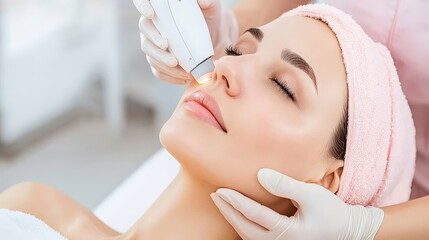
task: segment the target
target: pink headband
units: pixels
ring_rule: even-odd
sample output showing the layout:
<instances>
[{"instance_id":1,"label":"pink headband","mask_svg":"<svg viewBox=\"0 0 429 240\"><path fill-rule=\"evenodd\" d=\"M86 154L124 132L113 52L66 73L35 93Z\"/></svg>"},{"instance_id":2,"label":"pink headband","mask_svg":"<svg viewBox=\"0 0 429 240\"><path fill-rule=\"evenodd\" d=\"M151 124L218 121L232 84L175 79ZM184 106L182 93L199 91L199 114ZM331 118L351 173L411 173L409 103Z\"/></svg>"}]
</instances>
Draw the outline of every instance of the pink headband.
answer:
<instances>
[{"instance_id":1,"label":"pink headband","mask_svg":"<svg viewBox=\"0 0 429 240\"><path fill-rule=\"evenodd\" d=\"M378 43L374 43L354 20L350 16L335 8L324 4L313 4L299 7L284 14L283 16L301 16L314 18L325 22L335 34L341 47L343 59L347 75L348 93L348 130L345 160L340 187L337 195L349 204L355 204L381 206L402 202L409 199L415 164L415 131L410 110L406 99L402 91L393 61L387 48Z\"/></svg>"}]
</instances>

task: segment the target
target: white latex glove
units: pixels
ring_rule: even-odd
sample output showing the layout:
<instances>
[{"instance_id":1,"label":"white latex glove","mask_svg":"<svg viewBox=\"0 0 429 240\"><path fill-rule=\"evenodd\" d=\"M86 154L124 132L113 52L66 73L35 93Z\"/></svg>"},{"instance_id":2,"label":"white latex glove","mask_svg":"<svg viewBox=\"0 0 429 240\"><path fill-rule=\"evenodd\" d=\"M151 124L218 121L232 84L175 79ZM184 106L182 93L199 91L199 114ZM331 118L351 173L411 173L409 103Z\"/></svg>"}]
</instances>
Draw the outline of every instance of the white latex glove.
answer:
<instances>
[{"instance_id":1,"label":"white latex glove","mask_svg":"<svg viewBox=\"0 0 429 240\"><path fill-rule=\"evenodd\" d=\"M290 199L298 210L294 216L289 217L283 216L235 191L228 189L220 189L211 195L216 205L227 220L244 240L278 240L303 239L308 240L315 239L319 240L324 239L330 240L337 239L373 239L380 226L385 213L379 208L347 205L334 194L319 185L300 182L270 169L261 169L258 173L258 179L262 186L274 195Z\"/></svg>"},{"instance_id":2,"label":"white latex glove","mask_svg":"<svg viewBox=\"0 0 429 240\"><path fill-rule=\"evenodd\" d=\"M168 43L167 39L161 36L152 21L155 14L149 0L133 0L136 7L142 15L139 22L139 26L141 33L141 47L143 51L147 56L147 59L151 67L153 74L158 78L173 83L183 84L190 83L193 79L192 75L183 70L178 64L176 57L168 51ZM235 16L231 10L222 10L220 0L197 0L201 8L210 32L215 51L215 58L219 57L224 52L224 48L233 43L238 38L238 25Z\"/></svg>"}]
</instances>

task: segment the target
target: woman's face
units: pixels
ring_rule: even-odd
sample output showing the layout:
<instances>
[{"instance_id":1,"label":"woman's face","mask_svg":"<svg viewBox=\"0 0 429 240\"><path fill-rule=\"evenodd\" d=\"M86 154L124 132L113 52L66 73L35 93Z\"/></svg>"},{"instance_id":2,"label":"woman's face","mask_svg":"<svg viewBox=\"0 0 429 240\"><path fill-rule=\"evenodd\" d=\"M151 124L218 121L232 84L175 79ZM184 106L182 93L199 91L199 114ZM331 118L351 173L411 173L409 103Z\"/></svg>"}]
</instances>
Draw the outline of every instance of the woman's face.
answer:
<instances>
[{"instance_id":1,"label":"woman's face","mask_svg":"<svg viewBox=\"0 0 429 240\"><path fill-rule=\"evenodd\" d=\"M161 131L160 138L163 145L181 164L184 169L206 182L218 187L227 187L237 190L250 197L265 204L273 203L275 198L269 195L257 182L257 172L260 168L269 167L302 181L319 183L333 172L342 168L342 161L331 158L328 151L335 131L341 121L347 97L346 78L340 49L335 36L328 26L318 20L302 17L284 17L276 20L262 27L246 31L233 46L228 55L217 60L212 82L199 85L194 81L187 89L172 116Z\"/></svg>"}]
</instances>

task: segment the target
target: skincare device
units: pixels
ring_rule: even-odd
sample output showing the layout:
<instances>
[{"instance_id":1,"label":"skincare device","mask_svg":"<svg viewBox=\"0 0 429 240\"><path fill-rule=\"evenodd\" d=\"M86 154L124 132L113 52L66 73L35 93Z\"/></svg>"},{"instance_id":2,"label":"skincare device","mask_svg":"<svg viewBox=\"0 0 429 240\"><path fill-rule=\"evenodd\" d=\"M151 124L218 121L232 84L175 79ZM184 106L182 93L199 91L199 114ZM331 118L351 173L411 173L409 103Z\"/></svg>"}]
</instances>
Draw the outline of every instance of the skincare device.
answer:
<instances>
[{"instance_id":1,"label":"skincare device","mask_svg":"<svg viewBox=\"0 0 429 240\"><path fill-rule=\"evenodd\" d=\"M191 73L198 83L202 84L210 80L214 67L213 61L211 58L214 54L213 46L207 25L201 10L196 0L152 0L151 3L155 13L153 20L154 24L160 32L168 41L169 47L169 51L175 55L179 64L186 72Z\"/></svg>"}]
</instances>

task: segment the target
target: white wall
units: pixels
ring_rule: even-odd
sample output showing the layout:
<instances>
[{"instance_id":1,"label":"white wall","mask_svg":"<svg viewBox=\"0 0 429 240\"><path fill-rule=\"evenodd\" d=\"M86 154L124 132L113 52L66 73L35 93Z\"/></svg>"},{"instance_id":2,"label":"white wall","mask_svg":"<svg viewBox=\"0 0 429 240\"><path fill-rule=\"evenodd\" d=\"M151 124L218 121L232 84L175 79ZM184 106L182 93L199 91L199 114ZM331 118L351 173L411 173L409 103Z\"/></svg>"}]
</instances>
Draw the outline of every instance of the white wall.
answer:
<instances>
[{"instance_id":1,"label":"white wall","mask_svg":"<svg viewBox=\"0 0 429 240\"><path fill-rule=\"evenodd\" d=\"M0 59L3 58L0 68L0 141L6 144L14 142L26 134L48 123L74 106L81 96L82 91L100 70L102 66L103 44L102 34L105 29L99 26L90 19L85 19L79 2L63 0L56 2L38 0L30 1L17 7L11 2L3 8L3 25L0 25L0 36L3 35L3 51L0 51ZM71 5L75 7L69 11L58 12L58 10L69 9ZM103 8L96 7L97 12L103 12ZM49 4L53 4L54 8L48 8ZM98 20L104 20L100 16Z\"/></svg>"},{"instance_id":2,"label":"white wall","mask_svg":"<svg viewBox=\"0 0 429 240\"><path fill-rule=\"evenodd\" d=\"M33 130L47 123L56 117L72 108L78 99L80 94L84 88L86 82L91 80L91 71L95 71L94 65L97 60L97 55L92 53L94 49L88 43L83 46L74 46L70 47L64 46L60 38L52 38L47 41L37 45L34 49L19 57L4 62L2 102L2 136L4 143L12 143L28 132Z\"/></svg>"}]
</instances>

